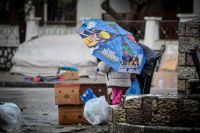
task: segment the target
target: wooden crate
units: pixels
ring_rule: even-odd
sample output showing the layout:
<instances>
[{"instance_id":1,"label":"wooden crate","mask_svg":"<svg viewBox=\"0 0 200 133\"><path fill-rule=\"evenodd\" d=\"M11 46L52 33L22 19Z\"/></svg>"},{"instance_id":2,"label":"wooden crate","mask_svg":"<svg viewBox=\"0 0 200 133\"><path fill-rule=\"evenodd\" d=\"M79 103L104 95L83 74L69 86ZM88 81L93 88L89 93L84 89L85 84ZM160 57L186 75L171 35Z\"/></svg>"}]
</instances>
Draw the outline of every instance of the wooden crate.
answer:
<instances>
[{"instance_id":1,"label":"wooden crate","mask_svg":"<svg viewBox=\"0 0 200 133\"><path fill-rule=\"evenodd\" d=\"M83 104L83 103L80 98L80 94L81 96L85 91L88 88L92 89L92 90L97 97L104 95L106 98L107 94L107 88L106 84L100 83L102 84L57 84L54 86L55 94L55 104L58 105L70 105L68 104L74 105L78 105Z\"/></svg>"},{"instance_id":2,"label":"wooden crate","mask_svg":"<svg viewBox=\"0 0 200 133\"><path fill-rule=\"evenodd\" d=\"M83 113L84 105L59 105L58 108L59 124L63 125L74 124L89 124L85 118L84 119Z\"/></svg>"}]
</instances>

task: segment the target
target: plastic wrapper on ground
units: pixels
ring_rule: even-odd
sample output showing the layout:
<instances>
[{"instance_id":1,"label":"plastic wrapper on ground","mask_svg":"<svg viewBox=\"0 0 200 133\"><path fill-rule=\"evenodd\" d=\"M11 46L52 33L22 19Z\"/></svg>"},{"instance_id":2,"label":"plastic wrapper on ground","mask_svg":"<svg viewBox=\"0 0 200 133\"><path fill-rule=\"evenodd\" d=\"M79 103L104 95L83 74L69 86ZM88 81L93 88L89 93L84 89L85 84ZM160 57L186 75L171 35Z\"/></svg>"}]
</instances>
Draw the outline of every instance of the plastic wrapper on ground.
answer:
<instances>
[{"instance_id":1,"label":"plastic wrapper on ground","mask_svg":"<svg viewBox=\"0 0 200 133\"><path fill-rule=\"evenodd\" d=\"M102 97L94 98L93 98L86 102L84 109L84 114L83 114L85 118L90 124L95 125L102 124L106 124L108 122L109 118L109 114L110 112L108 103L106 101L105 96L100 96Z\"/></svg>"},{"instance_id":2,"label":"plastic wrapper on ground","mask_svg":"<svg viewBox=\"0 0 200 133\"><path fill-rule=\"evenodd\" d=\"M21 111L16 104L12 103L4 103L0 104L0 129L4 131L15 131L19 129L21 125L22 118L21 113Z\"/></svg>"}]
</instances>

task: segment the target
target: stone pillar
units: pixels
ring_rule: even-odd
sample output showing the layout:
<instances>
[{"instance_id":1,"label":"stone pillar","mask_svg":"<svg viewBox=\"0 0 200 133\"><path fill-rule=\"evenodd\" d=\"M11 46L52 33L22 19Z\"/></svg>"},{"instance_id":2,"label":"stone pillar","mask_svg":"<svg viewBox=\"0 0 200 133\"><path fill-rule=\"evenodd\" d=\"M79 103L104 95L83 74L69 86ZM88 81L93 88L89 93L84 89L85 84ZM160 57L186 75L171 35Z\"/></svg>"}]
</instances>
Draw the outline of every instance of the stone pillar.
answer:
<instances>
[{"instance_id":1,"label":"stone pillar","mask_svg":"<svg viewBox=\"0 0 200 133\"><path fill-rule=\"evenodd\" d=\"M155 41L156 41L160 39L159 34L159 21L163 19L160 17L144 17L144 18L146 21L145 27L145 31L144 44L145 44L151 48L154 49L154 47Z\"/></svg>"},{"instance_id":2,"label":"stone pillar","mask_svg":"<svg viewBox=\"0 0 200 133\"><path fill-rule=\"evenodd\" d=\"M47 22L47 17L48 13L47 15L48 11L47 13L48 9L47 4L47 0L45 0L44 5L44 24L48 23Z\"/></svg>"},{"instance_id":3,"label":"stone pillar","mask_svg":"<svg viewBox=\"0 0 200 133\"><path fill-rule=\"evenodd\" d=\"M187 95L190 91L189 86L187 82L190 79L194 79L198 78L197 75L196 70L193 63L192 59L190 55L190 49L193 49L195 45L200 45L200 20L196 18L198 17L197 16L193 14L191 15L185 15L182 14L177 16L180 17L180 22L178 28L178 33L179 37L178 42L179 40L178 52L179 52L178 56L177 79L177 86L178 92L179 94L184 93L182 94L187 93Z\"/></svg>"},{"instance_id":4,"label":"stone pillar","mask_svg":"<svg viewBox=\"0 0 200 133\"><path fill-rule=\"evenodd\" d=\"M198 18L198 15L196 14L177 14L177 17L179 17L179 21L182 22L187 22L192 20Z\"/></svg>"},{"instance_id":5,"label":"stone pillar","mask_svg":"<svg viewBox=\"0 0 200 133\"><path fill-rule=\"evenodd\" d=\"M32 38L38 36L38 32L39 22L41 19L42 18L35 17L35 7L33 6L29 13L26 17L26 37L25 41L31 40ZM25 7L26 9L29 8L30 8L28 3Z\"/></svg>"}]
</instances>

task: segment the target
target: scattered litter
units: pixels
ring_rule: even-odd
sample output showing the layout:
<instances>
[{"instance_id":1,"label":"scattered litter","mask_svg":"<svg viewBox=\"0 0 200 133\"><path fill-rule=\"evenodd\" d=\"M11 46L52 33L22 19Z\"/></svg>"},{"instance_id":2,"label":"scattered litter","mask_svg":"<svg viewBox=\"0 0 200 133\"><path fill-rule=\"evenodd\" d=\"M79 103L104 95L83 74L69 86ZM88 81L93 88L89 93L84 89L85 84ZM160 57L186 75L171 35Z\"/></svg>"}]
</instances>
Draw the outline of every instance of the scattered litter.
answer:
<instances>
[{"instance_id":1,"label":"scattered litter","mask_svg":"<svg viewBox=\"0 0 200 133\"><path fill-rule=\"evenodd\" d=\"M26 82L47 82L60 81L64 81L64 78L60 76L47 76L49 77L45 76L47 77L43 76L38 76L34 77L25 77L24 80Z\"/></svg>"},{"instance_id":2,"label":"scattered litter","mask_svg":"<svg viewBox=\"0 0 200 133\"><path fill-rule=\"evenodd\" d=\"M95 98L93 93L92 95L92 91L88 90L86 90L86 91L83 95L87 93L87 91L89 91L89 95L86 95L85 99L84 97L84 102L86 98L87 99L84 107L84 114L83 112L84 117L90 124L95 125L107 123L109 119L109 106L105 99L105 96L96 97Z\"/></svg>"},{"instance_id":3,"label":"scattered litter","mask_svg":"<svg viewBox=\"0 0 200 133\"><path fill-rule=\"evenodd\" d=\"M57 73L58 74L59 74L61 70L70 71L77 71L79 70L75 67L63 66L64 67L59 67Z\"/></svg>"},{"instance_id":4,"label":"scattered litter","mask_svg":"<svg viewBox=\"0 0 200 133\"><path fill-rule=\"evenodd\" d=\"M0 129L7 131L14 131L18 130L21 126L22 117L21 115L21 111L16 104L12 103L0 103Z\"/></svg>"},{"instance_id":5,"label":"scattered litter","mask_svg":"<svg viewBox=\"0 0 200 133\"><path fill-rule=\"evenodd\" d=\"M57 72L57 76L39 76L39 75L34 77L28 76L24 78L24 81L27 82L51 82L60 81L69 80L78 79L78 69L76 67L62 66L64 67L59 67Z\"/></svg>"},{"instance_id":6,"label":"scattered litter","mask_svg":"<svg viewBox=\"0 0 200 133\"><path fill-rule=\"evenodd\" d=\"M49 114L46 113L44 113L42 114L47 116Z\"/></svg>"}]
</instances>

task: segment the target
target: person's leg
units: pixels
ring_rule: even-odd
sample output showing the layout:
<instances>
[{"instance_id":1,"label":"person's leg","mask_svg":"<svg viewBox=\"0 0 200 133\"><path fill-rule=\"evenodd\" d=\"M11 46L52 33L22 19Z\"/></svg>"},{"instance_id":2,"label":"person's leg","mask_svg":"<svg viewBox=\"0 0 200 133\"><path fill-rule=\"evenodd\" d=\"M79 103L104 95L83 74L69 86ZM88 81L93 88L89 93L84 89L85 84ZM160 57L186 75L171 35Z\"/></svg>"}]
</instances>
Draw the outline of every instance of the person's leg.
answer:
<instances>
[{"instance_id":1,"label":"person's leg","mask_svg":"<svg viewBox=\"0 0 200 133\"><path fill-rule=\"evenodd\" d=\"M112 104L114 105L118 104L118 97L117 97L120 89L117 87L112 87Z\"/></svg>"},{"instance_id":2,"label":"person's leg","mask_svg":"<svg viewBox=\"0 0 200 133\"><path fill-rule=\"evenodd\" d=\"M112 104L115 105L117 105L121 103L122 96L125 95L127 88L119 87L115 87L114 90L115 90L115 94L112 100Z\"/></svg>"},{"instance_id":3,"label":"person's leg","mask_svg":"<svg viewBox=\"0 0 200 133\"><path fill-rule=\"evenodd\" d=\"M123 88L122 89L122 95L125 95L127 90L129 89L125 87Z\"/></svg>"},{"instance_id":4,"label":"person's leg","mask_svg":"<svg viewBox=\"0 0 200 133\"><path fill-rule=\"evenodd\" d=\"M116 102L117 104L121 104L122 96L125 95L128 88L123 87L119 87L118 89L118 93L116 97Z\"/></svg>"}]
</instances>

